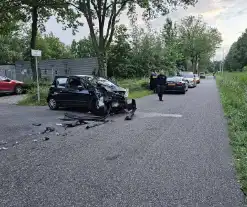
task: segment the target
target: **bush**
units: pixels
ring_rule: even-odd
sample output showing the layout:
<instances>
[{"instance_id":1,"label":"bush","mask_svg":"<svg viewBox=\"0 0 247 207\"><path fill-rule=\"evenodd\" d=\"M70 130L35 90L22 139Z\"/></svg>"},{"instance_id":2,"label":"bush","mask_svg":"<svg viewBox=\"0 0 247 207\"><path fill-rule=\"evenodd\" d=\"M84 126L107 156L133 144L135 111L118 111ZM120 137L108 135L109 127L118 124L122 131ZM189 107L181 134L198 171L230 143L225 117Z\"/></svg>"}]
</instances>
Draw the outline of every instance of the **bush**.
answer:
<instances>
[{"instance_id":1,"label":"bush","mask_svg":"<svg viewBox=\"0 0 247 207\"><path fill-rule=\"evenodd\" d=\"M34 106L41 105L39 106L47 105L47 104L46 100L49 89L49 87L47 86L41 85L40 88L40 102L38 102L37 88L36 84L35 86L29 86L31 87L27 92L27 96L17 104L21 105L25 105Z\"/></svg>"},{"instance_id":2,"label":"bush","mask_svg":"<svg viewBox=\"0 0 247 207\"><path fill-rule=\"evenodd\" d=\"M20 105L27 105L31 106L38 105L47 105L46 98L51 84L47 82L44 82L40 84L40 95L41 99L40 103L38 103L37 94L37 88L36 83L31 82L33 83L27 83L27 87L28 89L26 98L25 98L18 103ZM129 98L140 98L144 96L152 94L152 93L153 92L148 89L148 79L129 79L127 80L120 80L116 82L121 86L121 87L130 89L129 90Z\"/></svg>"},{"instance_id":3,"label":"bush","mask_svg":"<svg viewBox=\"0 0 247 207\"><path fill-rule=\"evenodd\" d=\"M221 99L224 110L225 115L228 121L229 133L230 141L233 151L235 163L238 174L238 178L242 186L242 190L247 194L247 132L247 118L246 114L247 108L247 72L243 73L226 73L217 77L217 83L220 91Z\"/></svg>"}]
</instances>

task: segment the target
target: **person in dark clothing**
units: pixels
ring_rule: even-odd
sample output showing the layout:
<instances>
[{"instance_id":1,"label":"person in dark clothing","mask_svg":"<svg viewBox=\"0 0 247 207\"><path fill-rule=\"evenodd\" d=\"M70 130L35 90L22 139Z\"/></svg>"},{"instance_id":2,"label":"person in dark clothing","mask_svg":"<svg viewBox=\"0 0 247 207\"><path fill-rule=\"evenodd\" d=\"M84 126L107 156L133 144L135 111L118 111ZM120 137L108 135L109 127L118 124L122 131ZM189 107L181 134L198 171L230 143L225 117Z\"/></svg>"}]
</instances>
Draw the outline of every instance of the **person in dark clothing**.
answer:
<instances>
[{"instance_id":1,"label":"person in dark clothing","mask_svg":"<svg viewBox=\"0 0 247 207\"><path fill-rule=\"evenodd\" d=\"M157 83L156 85L157 73L156 72L152 72L150 78L150 90L153 90L155 94L156 91L156 89Z\"/></svg>"},{"instance_id":2,"label":"person in dark clothing","mask_svg":"<svg viewBox=\"0 0 247 207\"><path fill-rule=\"evenodd\" d=\"M156 83L157 81L157 90L158 96L160 101L163 101L163 95L166 88L166 81L167 77L165 76L163 71L160 71L162 72L158 75L157 79Z\"/></svg>"}]
</instances>

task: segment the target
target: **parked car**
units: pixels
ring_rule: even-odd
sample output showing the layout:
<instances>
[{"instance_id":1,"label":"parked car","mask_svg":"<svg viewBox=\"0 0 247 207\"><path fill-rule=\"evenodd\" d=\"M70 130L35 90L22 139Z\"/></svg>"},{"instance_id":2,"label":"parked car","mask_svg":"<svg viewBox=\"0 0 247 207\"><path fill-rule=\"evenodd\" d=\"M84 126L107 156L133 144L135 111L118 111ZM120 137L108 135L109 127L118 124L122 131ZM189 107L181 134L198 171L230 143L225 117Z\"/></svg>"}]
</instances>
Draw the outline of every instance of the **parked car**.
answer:
<instances>
[{"instance_id":1,"label":"parked car","mask_svg":"<svg viewBox=\"0 0 247 207\"><path fill-rule=\"evenodd\" d=\"M169 77L167 78L167 82L166 91L168 92L170 91L175 92L179 92L185 94L188 89L188 81L186 81L183 77L177 76L173 76L175 77Z\"/></svg>"},{"instance_id":2,"label":"parked car","mask_svg":"<svg viewBox=\"0 0 247 207\"><path fill-rule=\"evenodd\" d=\"M194 76L193 72L189 73L183 73L183 76L184 80L187 80L189 85L188 86L189 88L193 88L197 86L196 79Z\"/></svg>"},{"instance_id":3,"label":"parked car","mask_svg":"<svg viewBox=\"0 0 247 207\"><path fill-rule=\"evenodd\" d=\"M25 88L23 87L25 86L24 83L16 80L12 80L4 76L0 76L0 93L3 94L9 94L13 93L17 94L21 94L23 93Z\"/></svg>"},{"instance_id":4,"label":"parked car","mask_svg":"<svg viewBox=\"0 0 247 207\"><path fill-rule=\"evenodd\" d=\"M200 72L200 77L201 79L205 79L206 78L206 74L204 72Z\"/></svg>"},{"instance_id":5,"label":"parked car","mask_svg":"<svg viewBox=\"0 0 247 207\"><path fill-rule=\"evenodd\" d=\"M106 114L109 109L114 110L121 110L125 108L128 104L128 89L125 89L115 84L110 81L100 77L89 76L83 75L77 75L75 76L56 76L49 90L47 101L49 108L52 110L58 109L60 107L75 107L84 108L96 115L102 115Z\"/></svg>"},{"instance_id":6,"label":"parked car","mask_svg":"<svg viewBox=\"0 0 247 207\"><path fill-rule=\"evenodd\" d=\"M196 78L196 83L199 84L200 84L200 78L198 74L194 74L195 80Z\"/></svg>"}]
</instances>

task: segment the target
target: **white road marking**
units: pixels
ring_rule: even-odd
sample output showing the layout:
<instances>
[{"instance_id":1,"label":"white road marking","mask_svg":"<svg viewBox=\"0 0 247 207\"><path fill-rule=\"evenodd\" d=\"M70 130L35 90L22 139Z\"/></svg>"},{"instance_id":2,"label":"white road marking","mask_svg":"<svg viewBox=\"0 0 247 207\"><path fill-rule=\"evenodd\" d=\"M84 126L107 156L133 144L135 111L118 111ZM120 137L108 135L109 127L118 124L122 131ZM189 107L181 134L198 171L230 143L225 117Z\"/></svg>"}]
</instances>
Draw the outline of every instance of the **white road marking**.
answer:
<instances>
[{"instance_id":1,"label":"white road marking","mask_svg":"<svg viewBox=\"0 0 247 207\"><path fill-rule=\"evenodd\" d=\"M137 115L141 118L145 118L160 117L169 117L176 118L180 118L183 116L180 114L167 114L152 112L147 113L149 112L136 112L136 116Z\"/></svg>"}]
</instances>

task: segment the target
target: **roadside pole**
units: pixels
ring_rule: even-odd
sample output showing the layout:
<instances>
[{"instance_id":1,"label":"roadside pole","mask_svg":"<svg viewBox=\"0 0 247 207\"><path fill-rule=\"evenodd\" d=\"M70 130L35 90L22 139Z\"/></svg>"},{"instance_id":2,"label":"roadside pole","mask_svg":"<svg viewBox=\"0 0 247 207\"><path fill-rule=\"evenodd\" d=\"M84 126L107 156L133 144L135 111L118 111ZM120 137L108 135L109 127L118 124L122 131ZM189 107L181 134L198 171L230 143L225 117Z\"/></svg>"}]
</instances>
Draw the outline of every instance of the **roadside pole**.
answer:
<instances>
[{"instance_id":1,"label":"roadside pole","mask_svg":"<svg viewBox=\"0 0 247 207\"><path fill-rule=\"evenodd\" d=\"M36 74L37 90L38 100L39 103L40 101L40 94L39 79L38 65L38 61L37 58L40 57L41 57L41 51L39 50L33 50L32 48L31 52L33 57L35 57L35 60Z\"/></svg>"}]
</instances>

